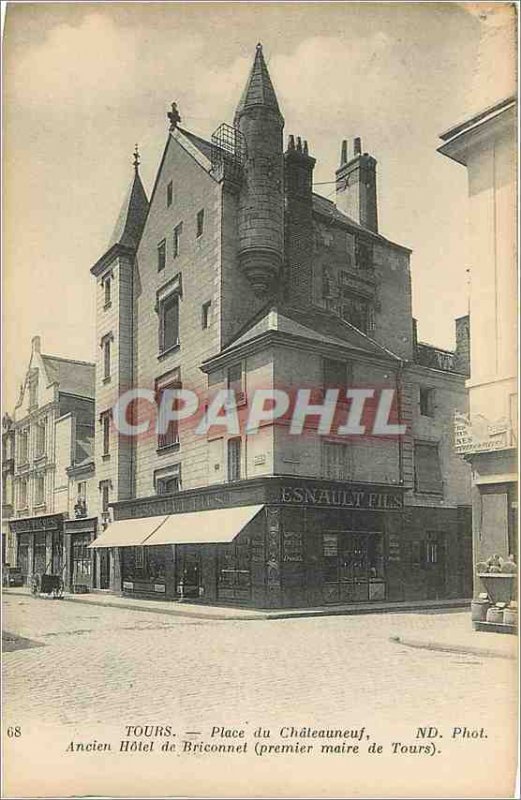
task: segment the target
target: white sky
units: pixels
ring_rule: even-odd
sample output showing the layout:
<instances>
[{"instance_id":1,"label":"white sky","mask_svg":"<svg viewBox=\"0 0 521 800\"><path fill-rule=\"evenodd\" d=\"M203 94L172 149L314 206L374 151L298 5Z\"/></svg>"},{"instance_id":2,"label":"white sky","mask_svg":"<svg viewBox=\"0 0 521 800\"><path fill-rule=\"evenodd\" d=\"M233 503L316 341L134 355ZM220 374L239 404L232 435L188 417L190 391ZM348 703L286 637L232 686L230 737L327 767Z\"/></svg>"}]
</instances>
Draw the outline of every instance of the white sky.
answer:
<instances>
[{"instance_id":1,"label":"white sky","mask_svg":"<svg viewBox=\"0 0 521 800\"><path fill-rule=\"evenodd\" d=\"M260 39L286 122L285 132L305 137L316 160L315 181L333 181L342 139L361 135L364 148L378 159L379 229L387 237L412 248L413 300L420 338L446 348L454 345L453 318L467 312L466 201L466 170L436 153L440 133L464 117L476 59L480 22L456 3L388 4L356 3L236 4L170 3L88 4L51 3L8 6L4 45L5 121L4 353L4 406L11 409L27 366L31 336L41 334L43 352L94 361L94 281L88 270L103 252L132 175L132 150L139 141L145 187L150 192L167 134L166 112L172 99L178 102L183 126L207 138L223 120L230 123ZM316 188L326 196L334 191L331 185Z\"/></svg>"}]
</instances>

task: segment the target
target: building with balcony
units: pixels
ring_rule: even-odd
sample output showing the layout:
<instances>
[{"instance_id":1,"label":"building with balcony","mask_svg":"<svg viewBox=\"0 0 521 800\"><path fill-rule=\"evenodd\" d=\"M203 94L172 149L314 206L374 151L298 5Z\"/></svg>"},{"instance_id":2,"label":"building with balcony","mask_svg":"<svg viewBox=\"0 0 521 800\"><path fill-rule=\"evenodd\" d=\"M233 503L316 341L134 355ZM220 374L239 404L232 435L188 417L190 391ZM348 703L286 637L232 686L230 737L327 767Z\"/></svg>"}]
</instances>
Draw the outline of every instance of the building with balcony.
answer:
<instances>
[{"instance_id":1,"label":"building with balcony","mask_svg":"<svg viewBox=\"0 0 521 800\"><path fill-rule=\"evenodd\" d=\"M470 377L467 383L469 398L469 414L457 414L455 421L456 449L472 467L473 546L475 563L496 554L504 558L517 553L517 331L518 319L517 290L516 159L517 111L515 69L515 9L497 4L480 15L481 35L476 86L467 116L441 135L440 153L466 169L468 178L468 191L470 287ZM484 591L481 582L476 578L475 591Z\"/></svg>"},{"instance_id":2,"label":"building with balcony","mask_svg":"<svg viewBox=\"0 0 521 800\"><path fill-rule=\"evenodd\" d=\"M260 45L232 124L223 124L207 140L183 128L176 104L169 113L170 129L149 201L140 179L138 163L112 240L92 269L97 291L96 473L108 524L93 544L95 551L108 554L111 588L122 593L169 598L190 597L201 602L273 607L467 596L471 592L469 466L453 453L451 420L455 410L467 413L465 339L461 330L456 354L417 342L411 307L410 249L388 239L379 231L375 158L363 151L360 139L341 143L334 202L313 192L314 159L304 138L291 134L283 147L284 121ZM250 431L244 423L257 389L296 391L304 386L319 404L331 388L339 389L344 419L349 405L346 387L367 388L367 415L376 414L375 399L390 389L394 424L405 426L405 433L391 436L323 433L311 421L296 436L285 418ZM145 424L151 401L185 388L195 393L205 414L221 389L234 394L239 422L234 432L215 425L202 433L194 422L172 422L160 429L143 425L138 436L127 435L113 422L117 399L133 386L146 398L132 407L132 426Z\"/></svg>"},{"instance_id":3,"label":"building with balcony","mask_svg":"<svg viewBox=\"0 0 521 800\"><path fill-rule=\"evenodd\" d=\"M12 434L12 512L8 523L15 552L15 565L20 567L26 582L35 574L51 573L63 575L66 585L70 585L70 572L72 539L67 530L68 520L74 516L74 480L68 473L82 460L92 457L92 443L94 424L94 364L42 354L40 337L34 336L31 356L9 429ZM84 513L98 514L93 502L90 508L82 506Z\"/></svg>"}]
</instances>

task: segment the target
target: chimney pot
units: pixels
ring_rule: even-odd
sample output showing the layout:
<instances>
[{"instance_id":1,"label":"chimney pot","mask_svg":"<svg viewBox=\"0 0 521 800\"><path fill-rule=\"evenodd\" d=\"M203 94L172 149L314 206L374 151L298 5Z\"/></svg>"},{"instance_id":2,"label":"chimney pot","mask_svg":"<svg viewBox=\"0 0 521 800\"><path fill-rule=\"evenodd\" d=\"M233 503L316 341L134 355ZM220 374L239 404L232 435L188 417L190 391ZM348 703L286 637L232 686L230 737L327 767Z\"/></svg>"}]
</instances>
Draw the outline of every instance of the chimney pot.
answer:
<instances>
[{"instance_id":1,"label":"chimney pot","mask_svg":"<svg viewBox=\"0 0 521 800\"><path fill-rule=\"evenodd\" d=\"M362 151L362 147L361 138L359 137L355 137L353 141L354 156L356 157L356 156L360 155Z\"/></svg>"},{"instance_id":2,"label":"chimney pot","mask_svg":"<svg viewBox=\"0 0 521 800\"><path fill-rule=\"evenodd\" d=\"M341 165L346 164L348 160L347 155L347 140L343 140L342 142L341 151Z\"/></svg>"},{"instance_id":3,"label":"chimney pot","mask_svg":"<svg viewBox=\"0 0 521 800\"><path fill-rule=\"evenodd\" d=\"M294 135L289 135L288 142L288 150L295 150L295 142Z\"/></svg>"},{"instance_id":4,"label":"chimney pot","mask_svg":"<svg viewBox=\"0 0 521 800\"><path fill-rule=\"evenodd\" d=\"M302 152L302 144L301 137L297 135L297 139L296 148L298 152Z\"/></svg>"},{"instance_id":5,"label":"chimney pot","mask_svg":"<svg viewBox=\"0 0 521 800\"><path fill-rule=\"evenodd\" d=\"M32 352L40 353L41 351L41 337L37 335L33 337L31 342L32 348Z\"/></svg>"},{"instance_id":6,"label":"chimney pot","mask_svg":"<svg viewBox=\"0 0 521 800\"><path fill-rule=\"evenodd\" d=\"M307 140L304 140L303 147L303 151L305 155L308 155L309 153L308 148L308 144Z\"/></svg>"}]
</instances>

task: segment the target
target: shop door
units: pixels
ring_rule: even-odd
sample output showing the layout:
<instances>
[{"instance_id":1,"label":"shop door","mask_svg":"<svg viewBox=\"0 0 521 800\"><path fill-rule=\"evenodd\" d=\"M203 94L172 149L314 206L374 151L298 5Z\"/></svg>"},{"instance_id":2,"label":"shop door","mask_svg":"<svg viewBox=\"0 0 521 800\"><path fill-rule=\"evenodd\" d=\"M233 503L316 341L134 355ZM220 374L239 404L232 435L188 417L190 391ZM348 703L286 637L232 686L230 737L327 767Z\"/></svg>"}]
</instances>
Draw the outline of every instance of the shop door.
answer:
<instances>
[{"instance_id":1,"label":"shop door","mask_svg":"<svg viewBox=\"0 0 521 800\"><path fill-rule=\"evenodd\" d=\"M383 536L378 533L364 533L342 532L323 534L324 560L323 583L323 598L326 603L346 603L385 599L385 584L383 570Z\"/></svg>"},{"instance_id":2,"label":"shop door","mask_svg":"<svg viewBox=\"0 0 521 800\"><path fill-rule=\"evenodd\" d=\"M445 537L443 533L428 533L425 542L425 571L427 599L439 599L446 597L446 566Z\"/></svg>"},{"instance_id":3,"label":"shop door","mask_svg":"<svg viewBox=\"0 0 521 800\"><path fill-rule=\"evenodd\" d=\"M110 588L110 554L109 550L100 548L97 552L99 561L99 589L106 590Z\"/></svg>"},{"instance_id":4,"label":"shop door","mask_svg":"<svg viewBox=\"0 0 521 800\"><path fill-rule=\"evenodd\" d=\"M25 580L29 573L29 534L17 534L17 565L20 569L21 573Z\"/></svg>"},{"instance_id":5,"label":"shop door","mask_svg":"<svg viewBox=\"0 0 521 800\"><path fill-rule=\"evenodd\" d=\"M52 532L52 574L58 575L62 575L62 567L63 545L62 534L58 531Z\"/></svg>"},{"instance_id":6,"label":"shop door","mask_svg":"<svg viewBox=\"0 0 521 800\"><path fill-rule=\"evenodd\" d=\"M76 534L72 535L72 572L74 585L82 585L90 587L91 583L91 556L88 547L90 540L90 534Z\"/></svg>"},{"instance_id":7,"label":"shop door","mask_svg":"<svg viewBox=\"0 0 521 800\"><path fill-rule=\"evenodd\" d=\"M190 549L185 551L181 556L181 565L182 593L183 597L197 598L200 596L201 576L201 568L200 555L198 551L194 549Z\"/></svg>"},{"instance_id":8,"label":"shop door","mask_svg":"<svg viewBox=\"0 0 521 800\"><path fill-rule=\"evenodd\" d=\"M33 572L34 573L45 574L46 570L46 533L35 533L34 536Z\"/></svg>"}]
</instances>

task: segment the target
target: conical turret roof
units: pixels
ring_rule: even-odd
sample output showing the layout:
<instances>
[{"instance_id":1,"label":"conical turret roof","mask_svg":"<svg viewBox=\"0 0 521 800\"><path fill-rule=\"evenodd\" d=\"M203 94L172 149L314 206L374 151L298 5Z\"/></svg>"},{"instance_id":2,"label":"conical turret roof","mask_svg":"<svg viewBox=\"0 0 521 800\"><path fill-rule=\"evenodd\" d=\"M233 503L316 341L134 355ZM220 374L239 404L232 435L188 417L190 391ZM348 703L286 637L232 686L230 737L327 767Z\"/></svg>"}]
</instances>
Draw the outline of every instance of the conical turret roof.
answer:
<instances>
[{"instance_id":1,"label":"conical turret roof","mask_svg":"<svg viewBox=\"0 0 521 800\"><path fill-rule=\"evenodd\" d=\"M255 59L239 103L235 113L236 122L245 109L254 106L262 105L272 109L282 117L275 92L263 55L262 45L259 43L256 48Z\"/></svg>"},{"instance_id":2,"label":"conical turret roof","mask_svg":"<svg viewBox=\"0 0 521 800\"><path fill-rule=\"evenodd\" d=\"M148 210L148 200L136 165L134 177L121 208L114 230L108 245L107 250L116 245L120 245L135 249L138 245L146 218Z\"/></svg>"}]
</instances>

